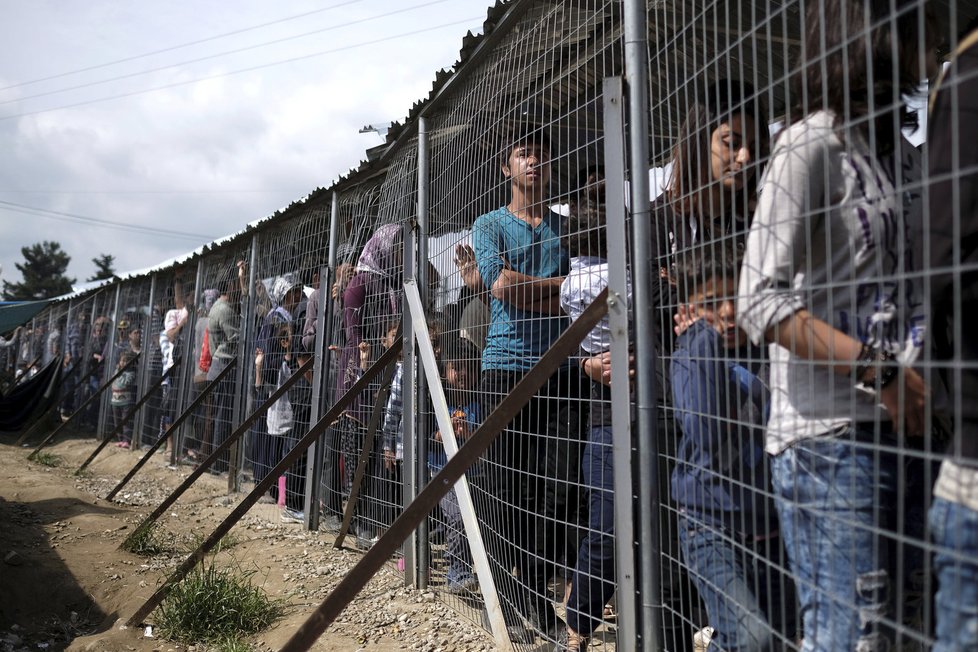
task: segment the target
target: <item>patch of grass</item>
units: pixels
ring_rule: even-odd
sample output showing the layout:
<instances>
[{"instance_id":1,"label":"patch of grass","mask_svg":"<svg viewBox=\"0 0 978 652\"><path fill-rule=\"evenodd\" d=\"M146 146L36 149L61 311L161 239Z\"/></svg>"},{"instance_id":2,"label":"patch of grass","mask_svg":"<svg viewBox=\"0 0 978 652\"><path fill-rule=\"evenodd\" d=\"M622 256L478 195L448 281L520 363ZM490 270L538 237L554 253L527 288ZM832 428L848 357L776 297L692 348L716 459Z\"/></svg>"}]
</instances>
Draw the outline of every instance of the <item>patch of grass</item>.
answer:
<instances>
[{"instance_id":1,"label":"patch of grass","mask_svg":"<svg viewBox=\"0 0 978 652\"><path fill-rule=\"evenodd\" d=\"M190 643L220 643L222 650L237 652L251 648L225 647L229 645L248 645L238 640L240 636L255 633L264 629L283 613L284 601L270 599L261 587L252 582L257 571L241 569L237 563L219 569L212 558L209 562L199 565L172 589L157 611L156 623L165 637Z\"/></svg>"},{"instance_id":2,"label":"patch of grass","mask_svg":"<svg viewBox=\"0 0 978 652\"><path fill-rule=\"evenodd\" d=\"M63 459L59 456L45 451L40 451L34 456L34 461L39 464L50 467L59 467Z\"/></svg>"},{"instance_id":3,"label":"patch of grass","mask_svg":"<svg viewBox=\"0 0 978 652\"><path fill-rule=\"evenodd\" d=\"M210 552L215 555L223 551L227 551L241 543L242 539L233 531L227 533ZM190 537L187 543L186 553L190 554L197 550L203 543L205 539L205 535L195 532Z\"/></svg>"},{"instance_id":4,"label":"patch of grass","mask_svg":"<svg viewBox=\"0 0 978 652\"><path fill-rule=\"evenodd\" d=\"M213 649L217 652L254 652L254 648L248 642L238 638L228 638L219 642Z\"/></svg>"},{"instance_id":5,"label":"patch of grass","mask_svg":"<svg viewBox=\"0 0 978 652\"><path fill-rule=\"evenodd\" d=\"M143 556L151 556L170 551L172 547L167 537L155 522L136 529L120 546L124 551Z\"/></svg>"}]
</instances>

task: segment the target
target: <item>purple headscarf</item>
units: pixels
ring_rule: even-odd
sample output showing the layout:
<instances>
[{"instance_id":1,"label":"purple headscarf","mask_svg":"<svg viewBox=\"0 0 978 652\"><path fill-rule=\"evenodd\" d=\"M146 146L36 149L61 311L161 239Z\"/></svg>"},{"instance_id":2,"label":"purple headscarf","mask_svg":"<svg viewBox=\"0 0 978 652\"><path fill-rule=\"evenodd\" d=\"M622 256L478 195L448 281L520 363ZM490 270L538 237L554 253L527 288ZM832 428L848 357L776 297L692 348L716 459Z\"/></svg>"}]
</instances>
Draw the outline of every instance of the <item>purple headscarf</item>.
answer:
<instances>
[{"instance_id":1,"label":"purple headscarf","mask_svg":"<svg viewBox=\"0 0 978 652\"><path fill-rule=\"evenodd\" d=\"M356 267L356 272L368 272L383 277L396 277L400 272L398 259L396 255L395 245L397 238L403 227L399 224L389 224L379 227L366 243L361 254Z\"/></svg>"}]
</instances>

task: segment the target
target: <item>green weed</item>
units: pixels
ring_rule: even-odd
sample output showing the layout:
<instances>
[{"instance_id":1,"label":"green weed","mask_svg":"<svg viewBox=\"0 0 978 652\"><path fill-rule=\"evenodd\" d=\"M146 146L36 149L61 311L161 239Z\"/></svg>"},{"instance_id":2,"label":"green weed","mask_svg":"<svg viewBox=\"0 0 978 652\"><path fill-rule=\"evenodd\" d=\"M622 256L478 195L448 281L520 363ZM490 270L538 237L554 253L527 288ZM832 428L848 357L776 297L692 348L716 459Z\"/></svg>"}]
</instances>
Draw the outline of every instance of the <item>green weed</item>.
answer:
<instances>
[{"instance_id":1,"label":"green weed","mask_svg":"<svg viewBox=\"0 0 978 652\"><path fill-rule=\"evenodd\" d=\"M252 581L257 571L241 569L236 563L224 568L218 568L212 557L209 562L199 565L172 589L157 611L156 622L162 634L168 638L193 643L199 642L220 643L221 649L234 652L251 649L237 639L241 636L254 633L267 627L283 613L284 603L268 597L260 586L256 586Z\"/></svg>"},{"instance_id":2,"label":"green weed","mask_svg":"<svg viewBox=\"0 0 978 652\"><path fill-rule=\"evenodd\" d=\"M154 522L136 529L121 545L121 549L142 556L152 556L170 551L172 546L167 536L163 534L161 528Z\"/></svg>"}]
</instances>

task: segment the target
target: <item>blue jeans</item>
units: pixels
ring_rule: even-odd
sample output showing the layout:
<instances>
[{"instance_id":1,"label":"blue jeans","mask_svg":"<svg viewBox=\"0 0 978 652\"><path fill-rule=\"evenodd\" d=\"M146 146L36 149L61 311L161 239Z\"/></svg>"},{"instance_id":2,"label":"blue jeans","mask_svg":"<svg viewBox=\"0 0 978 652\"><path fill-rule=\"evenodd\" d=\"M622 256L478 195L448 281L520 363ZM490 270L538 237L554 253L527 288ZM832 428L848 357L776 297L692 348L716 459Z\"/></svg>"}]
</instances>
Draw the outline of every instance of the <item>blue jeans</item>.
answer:
<instances>
[{"instance_id":1,"label":"blue jeans","mask_svg":"<svg viewBox=\"0 0 978 652\"><path fill-rule=\"evenodd\" d=\"M892 555L896 543L888 534L894 531L898 506L906 512L914 511L908 504L924 496L924 490L911 487L908 467L908 483L898 488L900 458L892 451L896 441L887 436L875 438L873 431L851 426L828 436L801 441L772 459L772 482L784 541L797 587L805 651L857 650L864 652L888 649L894 625L893 614L906 623L919 620L920 600L905 590L893 590L894 577L919 578L919 554L908 554L920 544ZM922 538L922 524L908 521L903 535ZM891 561L903 558L906 566L899 573ZM891 449L886 451L873 444L874 438Z\"/></svg>"},{"instance_id":2,"label":"blue jeans","mask_svg":"<svg viewBox=\"0 0 978 652\"><path fill-rule=\"evenodd\" d=\"M786 563L780 537L774 537L760 541L748 541L732 538L730 532L703 523L684 514L680 519L680 536L683 558L709 615L709 624L715 629L710 649L763 651L789 648L796 635L796 609L793 583L784 568Z\"/></svg>"},{"instance_id":3,"label":"blue jeans","mask_svg":"<svg viewBox=\"0 0 978 652\"><path fill-rule=\"evenodd\" d=\"M580 544L567 607L567 623L574 631L588 636L601 624L604 607L615 591L614 485L614 472L611 428L592 428L582 456L582 478L587 491L589 506L588 529Z\"/></svg>"},{"instance_id":4,"label":"blue jeans","mask_svg":"<svg viewBox=\"0 0 978 652\"><path fill-rule=\"evenodd\" d=\"M978 512L961 505L936 497L929 513L929 522L934 542L939 548L934 559L934 567L939 583L936 599L936 631L937 639L932 652L959 652L978 649Z\"/></svg>"}]
</instances>

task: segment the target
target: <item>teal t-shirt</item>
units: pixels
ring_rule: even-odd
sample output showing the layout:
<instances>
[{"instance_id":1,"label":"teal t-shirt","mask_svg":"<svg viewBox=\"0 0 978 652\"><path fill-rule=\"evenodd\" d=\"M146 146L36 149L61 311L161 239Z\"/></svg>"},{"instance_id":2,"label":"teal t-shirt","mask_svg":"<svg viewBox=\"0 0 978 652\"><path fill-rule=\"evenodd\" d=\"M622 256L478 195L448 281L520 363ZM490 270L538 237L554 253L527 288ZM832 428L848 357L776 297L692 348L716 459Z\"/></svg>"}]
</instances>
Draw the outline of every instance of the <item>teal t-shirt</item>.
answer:
<instances>
[{"instance_id":1,"label":"teal t-shirt","mask_svg":"<svg viewBox=\"0 0 978 652\"><path fill-rule=\"evenodd\" d=\"M504 207L478 217L473 225L472 238L478 268L485 287L491 288L504 268L504 259L514 271L530 276L546 278L566 275L569 267L568 255L559 242L563 227L563 218L557 213L549 212L538 226L534 227L520 219ZM527 371L535 365L542 355L566 328L568 321L565 315L548 315L520 310L510 303L490 297L490 322L482 358L482 370Z\"/></svg>"}]
</instances>

